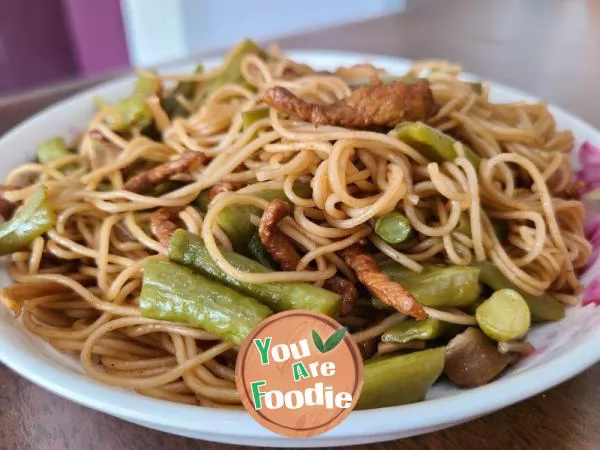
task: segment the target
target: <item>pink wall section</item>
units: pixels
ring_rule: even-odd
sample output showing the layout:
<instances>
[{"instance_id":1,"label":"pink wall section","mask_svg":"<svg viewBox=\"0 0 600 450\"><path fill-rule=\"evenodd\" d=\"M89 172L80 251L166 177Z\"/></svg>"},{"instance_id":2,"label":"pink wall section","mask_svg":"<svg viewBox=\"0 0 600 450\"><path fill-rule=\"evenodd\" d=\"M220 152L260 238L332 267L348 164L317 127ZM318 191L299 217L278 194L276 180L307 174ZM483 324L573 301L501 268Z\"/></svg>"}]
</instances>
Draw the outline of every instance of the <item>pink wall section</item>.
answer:
<instances>
[{"instance_id":1,"label":"pink wall section","mask_svg":"<svg viewBox=\"0 0 600 450\"><path fill-rule=\"evenodd\" d=\"M81 74L90 74L128 66L129 60L121 11L119 0L62 0L66 17L69 27L78 67Z\"/></svg>"}]
</instances>

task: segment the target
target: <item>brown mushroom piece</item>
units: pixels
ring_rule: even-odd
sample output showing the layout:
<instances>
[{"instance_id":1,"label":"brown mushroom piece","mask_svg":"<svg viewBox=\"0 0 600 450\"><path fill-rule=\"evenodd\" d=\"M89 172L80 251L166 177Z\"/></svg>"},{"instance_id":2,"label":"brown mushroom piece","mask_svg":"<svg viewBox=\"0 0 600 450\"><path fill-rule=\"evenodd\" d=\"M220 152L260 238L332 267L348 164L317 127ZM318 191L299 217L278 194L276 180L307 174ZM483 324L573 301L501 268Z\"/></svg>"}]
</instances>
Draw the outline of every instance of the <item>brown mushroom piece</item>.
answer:
<instances>
[{"instance_id":1,"label":"brown mushroom piece","mask_svg":"<svg viewBox=\"0 0 600 450\"><path fill-rule=\"evenodd\" d=\"M500 353L496 344L477 328L471 327L454 337L448 344L446 348L445 365L444 371L447 377L458 386L465 387L475 387L483 385L489 382L499 375L514 359L512 355Z\"/></svg>"}]
</instances>

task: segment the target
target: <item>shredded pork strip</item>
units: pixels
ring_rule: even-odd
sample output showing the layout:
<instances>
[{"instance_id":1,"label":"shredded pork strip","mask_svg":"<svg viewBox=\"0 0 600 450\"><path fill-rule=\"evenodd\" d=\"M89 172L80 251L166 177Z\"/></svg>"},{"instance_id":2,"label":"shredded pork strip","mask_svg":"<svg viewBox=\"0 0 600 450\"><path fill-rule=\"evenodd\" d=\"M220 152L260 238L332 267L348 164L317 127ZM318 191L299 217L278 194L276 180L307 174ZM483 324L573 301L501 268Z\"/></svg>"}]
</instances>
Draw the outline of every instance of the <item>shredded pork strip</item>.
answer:
<instances>
[{"instance_id":1,"label":"shredded pork strip","mask_svg":"<svg viewBox=\"0 0 600 450\"><path fill-rule=\"evenodd\" d=\"M283 271L295 271L301 258L295 247L285 234L280 231L277 224L291 213L291 208L288 203L280 199L275 199L269 203L268 207L263 212L259 225L259 236L263 244L271 256L280 266Z\"/></svg>"},{"instance_id":2,"label":"shredded pork strip","mask_svg":"<svg viewBox=\"0 0 600 450\"><path fill-rule=\"evenodd\" d=\"M413 295L406 291L400 283L391 280L379 267L374 257L363 250L361 246L355 244L343 250L340 253L345 262L356 274L361 283L374 295L383 302L404 314L409 315L418 319L424 319L428 317L422 305L417 302Z\"/></svg>"},{"instance_id":3,"label":"shredded pork strip","mask_svg":"<svg viewBox=\"0 0 600 450\"><path fill-rule=\"evenodd\" d=\"M179 219L179 213L184 209L181 207L163 207L150 214L150 228L152 232L161 244L167 247L173 234L179 227L177 223Z\"/></svg>"},{"instance_id":4,"label":"shredded pork strip","mask_svg":"<svg viewBox=\"0 0 600 450\"><path fill-rule=\"evenodd\" d=\"M126 182L124 188L126 190L140 194L146 193L157 185L167 181L177 175L189 172L200 165L206 160L206 156L202 153L188 150L182 154L179 158L159 165L147 171L141 173L133 177Z\"/></svg>"},{"instance_id":5,"label":"shredded pork strip","mask_svg":"<svg viewBox=\"0 0 600 450\"><path fill-rule=\"evenodd\" d=\"M420 80L413 83L407 83L396 81L386 84L381 83L370 86L360 87L354 90L348 97L334 103L325 105L307 102L301 99L284 87L276 86L267 90L264 95L264 101L271 107L290 116L296 117L316 125L334 125L353 128L362 128L378 126L392 127L404 121L415 121L424 120L433 114L435 104L427 80Z\"/></svg>"}]
</instances>

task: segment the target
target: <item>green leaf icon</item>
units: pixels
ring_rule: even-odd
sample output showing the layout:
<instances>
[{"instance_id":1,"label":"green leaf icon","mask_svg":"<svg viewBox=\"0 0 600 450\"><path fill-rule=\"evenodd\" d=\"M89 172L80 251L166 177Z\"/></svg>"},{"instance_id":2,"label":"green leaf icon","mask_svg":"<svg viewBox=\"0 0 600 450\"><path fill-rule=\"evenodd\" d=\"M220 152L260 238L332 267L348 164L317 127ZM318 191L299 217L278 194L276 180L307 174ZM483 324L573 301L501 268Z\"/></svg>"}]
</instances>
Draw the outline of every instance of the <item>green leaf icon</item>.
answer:
<instances>
[{"instance_id":1,"label":"green leaf icon","mask_svg":"<svg viewBox=\"0 0 600 450\"><path fill-rule=\"evenodd\" d=\"M324 349L323 353L326 353L334 349L342 340L346 331L347 331L345 327L342 327L331 335L326 341L324 345Z\"/></svg>"},{"instance_id":2,"label":"green leaf icon","mask_svg":"<svg viewBox=\"0 0 600 450\"><path fill-rule=\"evenodd\" d=\"M315 345L318 350L322 353L326 353L334 349L342 340L347 330L345 327L343 327L336 331L323 343L322 339L318 333L314 330L312 330L312 338Z\"/></svg>"},{"instance_id":3,"label":"green leaf icon","mask_svg":"<svg viewBox=\"0 0 600 450\"><path fill-rule=\"evenodd\" d=\"M319 352L324 353L324 345L322 340L319 334L313 328L312 333L312 338L315 345Z\"/></svg>"}]
</instances>

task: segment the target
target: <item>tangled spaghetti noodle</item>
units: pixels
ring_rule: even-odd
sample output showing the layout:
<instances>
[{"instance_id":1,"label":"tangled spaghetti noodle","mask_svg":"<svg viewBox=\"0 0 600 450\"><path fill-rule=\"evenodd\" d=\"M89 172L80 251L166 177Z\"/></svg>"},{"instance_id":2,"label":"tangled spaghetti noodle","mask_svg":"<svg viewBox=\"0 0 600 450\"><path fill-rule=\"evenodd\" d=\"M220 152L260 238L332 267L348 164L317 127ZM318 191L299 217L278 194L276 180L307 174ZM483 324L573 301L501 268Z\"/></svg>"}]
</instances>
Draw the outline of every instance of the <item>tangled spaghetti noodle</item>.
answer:
<instances>
[{"instance_id":1,"label":"tangled spaghetti noodle","mask_svg":"<svg viewBox=\"0 0 600 450\"><path fill-rule=\"evenodd\" d=\"M327 106L352 94L356 77L388 76L367 66L324 74L275 54L247 53L239 62L241 82L214 83L232 63L233 55L221 66L207 73L176 76L144 73L162 87L144 99L155 135L148 134L148 124L119 130L113 119L123 112L107 104L94 116L76 144L77 152L46 164L30 162L12 170L6 183L16 188L3 192L5 200L15 203L26 201L41 183L56 217L55 225L26 248L12 253L10 272L16 283L3 290L4 302L21 315L25 327L62 351L78 355L86 373L101 382L135 389L143 394L176 402L224 407L240 407L234 382L235 344L198 327L144 317L138 305L144 266L148 260L167 259L165 243L150 230L151 213L157 208L179 208L172 214L179 227L201 236L212 259L227 274L246 283L299 282L320 285L337 274L356 284L356 274L339 252L369 240L371 252L378 262L392 261L417 274L427 265L467 266L489 260L518 289L531 296L548 295L553 301L573 305L581 288L577 276L592 252L584 234L585 209L580 201L567 197L572 173L568 158L574 142L571 132L558 130L546 104L494 104L484 86L482 93L460 79L459 67L436 61L417 63L407 75L427 79L437 109L426 124L456 138L454 159L432 162L417 148L399 139L395 128L350 129L332 125L314 125L271 109L252 123L245 125L242 113L264 107L263 95L270 87L282 86L307 102ZM218 223L219 214L227 208L249 205L259 211L270 205L259 193L268 190L282 190L293 208L293 214L279 222L279 229L300 252L300 261L294 271L247 272L232 265L222 253L235 247L233 239ZM203 153L204 161L197 167L168 178L177 186L162 194L130 192L123 187L133 175L172 160L189 151ZM358 343L377 339L388 329L406 319L402 313L384 314L362 299L342 322L352 330ZM409 240L392 245L373 232L374 221L394 210L406 215L413 232ZM425 306L428 317L461 325L477 325L472 310ZM169 115L162 100L176 91L173 83L192 83L194 95L173 97L184 115ZM215 196L205 213L194 203L201 193L220 183L231 187ZM309 197L296 192L298 183L310 184ZM469 158L466 147L481 159L477 168ZM257 226L260 212L248 217ZM503 344L503 350L520 346Z\"/></svg>"}]
</instances>

